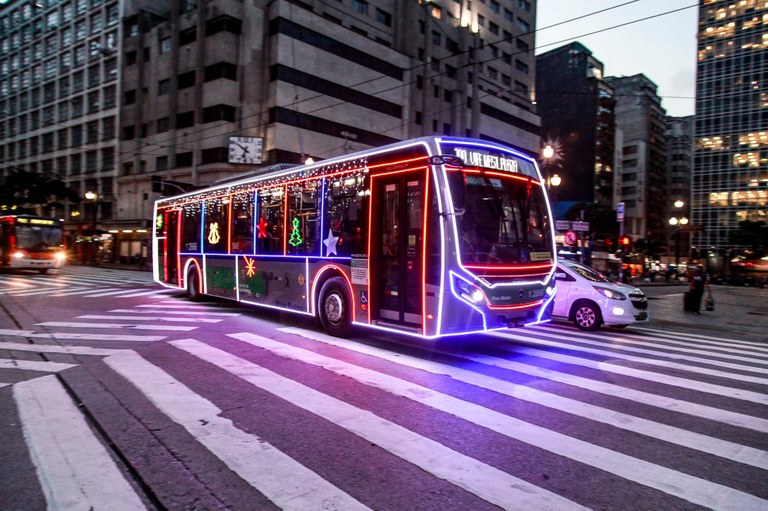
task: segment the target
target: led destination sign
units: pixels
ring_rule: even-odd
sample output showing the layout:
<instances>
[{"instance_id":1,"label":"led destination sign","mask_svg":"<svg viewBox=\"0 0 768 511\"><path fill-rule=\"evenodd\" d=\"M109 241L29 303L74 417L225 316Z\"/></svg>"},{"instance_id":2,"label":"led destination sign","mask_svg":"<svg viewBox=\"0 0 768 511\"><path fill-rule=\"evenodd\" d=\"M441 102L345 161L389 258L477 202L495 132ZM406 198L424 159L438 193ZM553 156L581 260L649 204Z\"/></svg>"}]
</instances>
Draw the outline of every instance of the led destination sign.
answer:
<instances>
[{"instance_id":1,"label":"led destination sign","mask_svg":"<svg viewBox=\"0 0 768 511\"><path fill-rule=\"evenodd\" d=\"M480 167L509 172L519 172L518 160L514 159L492 154L469 150L457 147L455 150L456 155L463 160L466 165Z\"/></svg>"}]
</instances>

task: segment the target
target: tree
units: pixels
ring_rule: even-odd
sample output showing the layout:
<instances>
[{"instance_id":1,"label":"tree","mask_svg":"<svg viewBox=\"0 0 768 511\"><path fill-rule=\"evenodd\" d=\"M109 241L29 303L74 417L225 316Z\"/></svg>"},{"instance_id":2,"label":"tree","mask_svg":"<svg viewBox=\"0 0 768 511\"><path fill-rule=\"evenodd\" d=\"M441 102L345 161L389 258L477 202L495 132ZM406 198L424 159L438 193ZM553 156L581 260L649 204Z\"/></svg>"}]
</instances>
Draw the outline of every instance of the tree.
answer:
<instances>
[{"instance_id":1,"label":"tree","mask_svg":"<svg viewBox=\"0 0 768 511\"><path fill-rule=\"evenodd\" d=\"M80 203L82 199L77 191L69 187L58 177L49 178L41 174L31 172L21 169L12 169L2 180L0 188L0 207L6 210L12 210L23 213L36 213L49 211L53 208L63 209L64 202Z\"/></svg>"}]
</instances>

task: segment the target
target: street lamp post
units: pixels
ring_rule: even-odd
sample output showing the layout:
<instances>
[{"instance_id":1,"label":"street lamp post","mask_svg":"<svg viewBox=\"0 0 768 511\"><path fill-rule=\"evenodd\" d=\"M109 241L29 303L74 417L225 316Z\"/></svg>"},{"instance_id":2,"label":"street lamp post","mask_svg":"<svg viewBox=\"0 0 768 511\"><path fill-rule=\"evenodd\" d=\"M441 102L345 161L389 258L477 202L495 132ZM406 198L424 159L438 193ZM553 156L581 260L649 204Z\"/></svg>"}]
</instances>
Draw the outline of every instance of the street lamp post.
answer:
<instances>
[{"instance_id":1,"label":"street lamp post","mask_svg":"<svg viewBox=\"0 0 768 511\"><path fill-rule=\"evenodd\" d=\"M90 203L91 210L92 228L90 243L90 257L92 265L98 264L96 253L96 243L95 239L96 233L97 211L97 205L98 193L91 191L87 191L84 196Z\"/></svg>"},{"instance_id":2,"label":"street lamp post","mask_svg":"<svg viewBox=\"0 0 768 511\"><path fill-rule=\"evenodd\" d=\"M680 235L681 231L685 228L684 226L688 224L689 220L685 217L678 218L674 216L669 219L669 224L675 228L675 264L679 269L680 255Z\"/></svg>"}]
</instances>

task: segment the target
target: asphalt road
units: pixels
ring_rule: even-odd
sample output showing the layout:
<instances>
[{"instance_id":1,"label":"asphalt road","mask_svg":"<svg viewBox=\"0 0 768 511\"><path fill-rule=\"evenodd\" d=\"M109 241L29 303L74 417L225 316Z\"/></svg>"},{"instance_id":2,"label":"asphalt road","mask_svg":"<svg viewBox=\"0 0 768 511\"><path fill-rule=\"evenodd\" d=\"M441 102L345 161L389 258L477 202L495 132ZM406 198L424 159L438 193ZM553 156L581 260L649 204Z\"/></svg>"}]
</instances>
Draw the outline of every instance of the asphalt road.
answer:
<instances>
[{"instance_id":1,"label":"asphalt road","mask_svg":"<svg viewBox=\"0 0 768 511\"><path fill-rule=\"evenodd\" d=\"M304 318L254 311L216 300L193 305L179 294L150 284L148 273L73 266L58 275L0 278L0 510L125 509L469 510L500 509L768 509L768 343L765 335L768 290L713 287L716 310L695 317L681 312L683 287L646 286L653 321L641 327L585 333L563 323L435 342L386 337L359 330L348 340L327 337Z\"/></svg>"}]
</instances>

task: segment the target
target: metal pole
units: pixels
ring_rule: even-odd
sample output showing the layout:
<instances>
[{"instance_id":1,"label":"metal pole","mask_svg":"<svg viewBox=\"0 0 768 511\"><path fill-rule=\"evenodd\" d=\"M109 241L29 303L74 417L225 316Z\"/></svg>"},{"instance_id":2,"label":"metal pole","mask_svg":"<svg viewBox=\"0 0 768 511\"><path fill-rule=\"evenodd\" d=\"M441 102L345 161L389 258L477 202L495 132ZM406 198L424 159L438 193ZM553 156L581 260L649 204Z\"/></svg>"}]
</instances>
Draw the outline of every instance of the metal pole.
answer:
<instances>
[{"instance_id":1,"label":"metal pole","mask_svg":"<svg viewBox=\"0 0 768 511\"><path fill-rule=\"evenodd\" d=\"M679 271L680 252L680 229L678 228L675 232L676 239L675 242L675 255L676 267L679 269L676 271Z\"/></svg>"}]
</instances>

